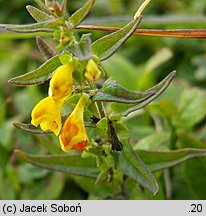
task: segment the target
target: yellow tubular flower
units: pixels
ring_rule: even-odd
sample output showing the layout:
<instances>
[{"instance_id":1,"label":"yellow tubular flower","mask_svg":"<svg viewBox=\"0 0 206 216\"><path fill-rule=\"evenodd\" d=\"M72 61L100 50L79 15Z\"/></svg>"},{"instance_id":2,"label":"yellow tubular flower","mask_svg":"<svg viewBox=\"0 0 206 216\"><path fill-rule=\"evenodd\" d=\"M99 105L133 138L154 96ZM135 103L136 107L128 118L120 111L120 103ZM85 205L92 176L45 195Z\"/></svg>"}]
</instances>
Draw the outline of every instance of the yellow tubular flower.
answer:
<instances>
[{"instance_id":1,"label":"yellow tubular flower","mask_svg":"<svg viewBox=\"0 0 206 216\"><path fill-rule=\"evenodd\" d=\"M90 59L87 64L86 69L85 76L88 80L93 82L100 78L101 74L101 72L98 67L96 63L92 60L94 59Z\"/></svg>"},{"instance_id":2,"label":"yellow tubular flower","mask_svg":"<svg viewBox=\"0 0 206 216\"><path fill-rule=\"evenodd\" d=\"M73 90L73 83L72 74L74 70L74 65L73 60L70 60L70 62L68 64L58 67L54 73L51 80L50 81L49 96L52 96L55 100L59 100L66 97L70 96Z\"/></svg>"},{"instance_id":3,"label":"yellow tubular flower","mask_svg":"<svg viewBox=\"0 0 206 216\"><path fill-rule=\"evenodd\" d=\"M45 131L48 130L50 130L54 132L57 137L61 129L62 124L61 121L61 108L64 102L64 100L55 101L53 98L54 97L47 97L43 99L33 108L31 115L32 119L31 124L35 126L39 125L40 124L41 129Z\"/></svg>"},{"instance_id":4,"label":"yellow tubular flower","mask_svg":"<svg viewBox=\"0 0 206 216\"><path fill-rule=\"evenodd\" d=\"M84 113L84 109L87 103L87 100L89 100L83 96L85 95L83 95L78 102L75 108L71 114L69 116L65 122L60 135L59 138L62 150L65 151L67 151L73 149L82 150L86 150L86 146L88 143L88 139L85 128L84 123L83 115Z\"/></svg>"}]
</instances>

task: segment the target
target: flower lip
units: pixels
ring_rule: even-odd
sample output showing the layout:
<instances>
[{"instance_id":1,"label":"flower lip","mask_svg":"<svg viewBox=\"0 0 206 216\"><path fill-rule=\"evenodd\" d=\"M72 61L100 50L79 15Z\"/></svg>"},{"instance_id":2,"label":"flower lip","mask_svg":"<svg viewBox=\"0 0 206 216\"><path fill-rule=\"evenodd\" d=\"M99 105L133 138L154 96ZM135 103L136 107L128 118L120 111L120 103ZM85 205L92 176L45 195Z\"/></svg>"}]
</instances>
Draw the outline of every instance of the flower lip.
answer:
<instances>
[{"instance_id":1,"label":"flower lip","mask_svg":"<svg viewBox=\"0 0 206 216\"><path fill-rule=\"evenodd\" d=\"M72 74L74 70L74 65L73 60L70 60L68 64L64 65L61 66L56 69L56 71L54 71L52 78L50 81L49 94L49 96L52 96L55 100L59 100L66 97L70 96L73 90L73 81Z\"/></svg>"},{"instance_id":2,"label":"flower lip","mask_svg":"<svg viewBox=\"0 0 206 216\"><path fill-rule=\"evenodd\" d=\"M87 97L86 99L83 95L78 102L75 108L65 122L60 135L59 138L61 146L64 152L72 149L82 150L86 150L86 146L88 143L88 139L84 123L83 115L84 113L84 109L87 103Z\"/></svg>"},{"instance_id":3,"label":"flower lip","mask_svg":"<svg viewBox=\"0 0 206 216\"><path fill-rule=\"evenodd\" d=\"M87 150L87 147L86 147L88 143L88 140L85 140L81 141L73 146L71 149L74 150L76 149L81 150Z\"/></svg>"},{"instance_id":4,"label":"flower lip","mask_svg":"<svg viewBox=\"0 0 206 216\"><path fill-rule=\"evenodd\" d=\"M63 104L64 101L62 100L57 101L52 98L54 97L47 97L43 99L33 108L31 115L32 119L31 124L35 126L36 126L40 125L41 129L45 131L50 130L54 132L56 136L59 134L61 127L62 123L61 122L61 108Z\"/></svg>"}]
</instances>

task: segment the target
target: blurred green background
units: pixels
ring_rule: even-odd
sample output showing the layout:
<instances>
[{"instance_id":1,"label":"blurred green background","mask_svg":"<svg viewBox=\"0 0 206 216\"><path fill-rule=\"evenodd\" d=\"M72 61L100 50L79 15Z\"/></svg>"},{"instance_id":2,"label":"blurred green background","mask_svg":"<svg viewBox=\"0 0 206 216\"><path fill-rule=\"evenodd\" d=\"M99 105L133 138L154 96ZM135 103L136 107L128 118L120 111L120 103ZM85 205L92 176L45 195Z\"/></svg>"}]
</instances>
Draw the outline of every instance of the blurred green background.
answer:
<instances>
[{"instance_id":1,"label":"blurred green background","mask_svg":"<svg viewBox=\"0 0 206 216\"><path fill-rule=\"evenodd\" d=\"M132 115L125 119L125 123L129 129L128 133L136 147L141 149L158 150L177 149L185 147L195 147L206 148L206 39L183 39L137 36L133 36L113 57L104 62L103 66L109 75L118 80L121 85L133 90L144 90L155 84L166 76L170 71L177 70L176 79L161 97L145 109ZM11 86L7 83L8 79L32 70L38 67L43 62L36 45L35 38L19 39L17 35L0 29L0 167L0 199L123 199L119 192L100 185L94 185L94 181L84 178L70 176L57 172L53 172L35 167L16 158L13 149L20 149L33 154L43 154L60 153L58 141L54 135L43 136L26 134L14 128L12 122L30 122L30 113L35 104L47 94L48 85L26 87L19 87ZM199 0L171 0L167 1L161 0L154 0L145 11L140 28L159 28L163 29L176 28L205 28L206 18L206 2ZM205 187L206 177L206 159L193 159L171 169L171 184L172 190L171 199L206 199ZM121 26L131 19L136 10L143 1L135 0L97 0L89 17L85 20L86 24ZM12 0L8 1L0 0L0 23L21 24L34 22L24 7L28 4L36 5L34 1L20 0ZM142 193L138 187L128 183L129 199L167 199L163 171L155 174L161 189L155 198L147 193ZM70 0L67 12L72 13L86 1L80 0ZM93 31L94 41L105 33ZM169 137L175 139L176 146L170 146ZM55 45L51 39L46 38L49 43ZM196 177L199 181L193 181Z\"/></svg>"}]
</instances>

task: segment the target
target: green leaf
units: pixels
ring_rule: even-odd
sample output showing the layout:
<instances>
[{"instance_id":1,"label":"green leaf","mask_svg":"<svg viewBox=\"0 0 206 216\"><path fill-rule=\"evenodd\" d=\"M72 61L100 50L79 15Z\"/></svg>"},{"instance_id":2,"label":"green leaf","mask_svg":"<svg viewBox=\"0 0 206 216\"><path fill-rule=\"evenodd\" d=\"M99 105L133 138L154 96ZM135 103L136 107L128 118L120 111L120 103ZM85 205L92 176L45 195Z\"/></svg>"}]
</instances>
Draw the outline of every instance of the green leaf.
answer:
<instances>
[{"instance_id":1,"label":"green leaf","mask_svg":"<svg viewBox=\"0 0 206 216\"><path fill-rule=\"evenodd\" d=\"M63 65L67 65L68 63L72 58L72 54L66 51L65 50L64 54L59 56L59 58L61 62Z\"/></svg>"},{"instance_id":2,"label":"green leaf","mask_svg":"<svg viewBox=\"0 0 206 216\"><path fill-rule=\"evenodd\" d=\"M125 57L117 53L116 54L112 56L113 57L108 60L110 61L105 61L101 62L101 64L107 73L108 77L112 77L115 81L116 79L120 85L128 89L133 90L137 90L137 77L139 77L142 72L143 69L136 68L134 64ZM126 77L127 79L124 78Z\"/></svg>"},{"instance_id":3,"label":"green leaf","mask_svg":"<svg viewBox=\"0 0 206 216\"><path fill-rule=\"evenodd\" d=\"M161 131L163 132L156 132L139 140L137 144L134 145L134 149L137 150L168 150L168 146L170 135L169 133L165 132Z\"/></svg>"},{"instance_id":4,"label":"green leaf","mask_svg":"<svg viewBox=\"0 0 206 216\"><path fill-rule=\"evenodd\" d=\"M141 21L141 17L138 18L133 20L128 24L119 30L115 32L105 36L99 39L92 44L92 52L99 57L101 61L105 60L114 54L134 32L138 26Z\"/></svg>"},{"instance_id":5,"label":"green leaf","mask_svg":"<svg viewBox=\"0 0 206 216\"><path fill-rule=\"evenodd\" d=\"M48 200L58 199L58 198L63 190L64 188L65 183L65 179L62 173L53 173L43 178L38 180L34 180L26 184L22 184L24 185L24 189L22 190L21 191L19 198L22 199L34 199L41 200L50 199ZM40 188L44 188L44 189L41 193L39 192ZM31 173L27 173L27 175L29 174ZM57 183L58 181L58 185ZM46 188L45 186L46 184Z\"/></svg>"},{"instance_id":6,"label":"green leaf","mask_svg":"<svg viewBox=\"0 0 206 216\"><path fill-rule=\"evenodd\" d=\"M162 100L157 103L158 104L153 104L147 107L147 110L153 114L154 112L157 116L158 115L162 117L170 122L176 117L179 112L179 111L176 105L171 101L167 99L162 99Z\"/></svg>"},{"instance_id":7,"label":"green leaf","mask_svg":"<svg viewBox=\"0 0 206 216\"><path fill-rule=\"evenodd\" d=\"M132 91L125 88L119 85L119 83L111 78L106 81L101 89L93 96L92 100L95 101L102 101L115 102L131 104L141 102L146 100L150 97L156 93L156 92L152 90L153 91L138 92Z\"/></svg>"},{"instance_id":8,"label":"green leaf","mask_svg":"<svg viewBox=\"0 0 206 216\"><path fill-rule=\"evenodd\" d=\"M185 148L189 147L201 149L206 149L206 147L205 143L204 143L195 137L191 134L188 133L181 129L177 131L178 140L181 148Z\"/></svg>"},{"instance_id":9,"label":"green leaf","mask_svg":"<svg viewBox=\"0 0 206 216\"><path fill-rule=\"evenodd\" d=\"M206 189L205 185L206 179L206 159L205 157L203 158L196 158L189 161L184 164L183 169L183 175L185 180L187 184L191 190L197 197L199 199L206 199ZM187 147L198 148L195 150L199 151L203 151L202 156L206 156L206 144L197 139L193 136L183 131L179 131L178 134L179 142L181 147Z\"/></svg>"},{"instance_id":10,"label":"green leaf","mask_svg":"<svg viewBox=\"0 0 206 216\"><path fill-rule=\"evenodd\" d=\"M92 103L88 105L87 108L98 120L99 117L99 112L95 103Z\"/></svg>"},{"instance_id":11,"label":"green leaf","mask_svg":"<svg viewBox=\"0 0 206 216\"><path fill-rule=\"evenodd\" d=\"M24 165L19 166L18 171L19 175L19 179L21 183L31 183L33 181L43 178L47 176L49 172L50 171L46 170L40 168L27 163L22 164Z\"/></svg>"},{"instance_id":12,"label":"green leaf","mask_svg":"<svg viewBox=\"0 0 206 216\"><path fill-rule=\"evenodd\" d=\"M205 158L203 159L194 159L186 163L183 168L183 172L184 178L187 184L193 193L196 195L197 199L200 199L205 200L206 198L206 189L205 185L206 179L206 168L205 164L206 162Z\"/></svg>"},{"instance_id":13,"label":"green leaf","mask_svg":"<svg viewBox=\"0 0 206 216\"><path fill-rule=\"evenodd\" d=\"M78 10L74 13L73 13L69 19L69 21L73 26L74 27L75 27L82 22L91 10L92 7L95 1L96 0L88 0L88 2Z\"/></svg>"},{"instance_id":14,"label":"green leaf","mask_svg":"<svg viewBox=\"0 0 206 216\"><path fill-rule=\"evenodd\" d=\"M141 66L137 68L142 71L141 72L138 76L138 80L136 84L139 90L144 90L151 86L155 84L155 78L156 74L155 73L155 69L160 66L167 61L172 57L172 53L170 49L168 48L163 48L159 50L149 59L145 63L141 70L140 68Z\"/></svg>"},{"instance_id":15,"label":"green leaf","mask_svg":"<svg viewBox=\"0 0 206 216\"><path fill-rule=\"evenodd\" d=\"M35 1L41 9L49 13L50 13L49 8L41 1L43 0L35 0Z\"/></svg>"},{"instance_id":16,"label":"green leaf","mask_svg":"<svg viewBox=\"0 0 206 216\"><path fill-rule=\"evenodd\" d=\"M6 149L5 147L4 149L4 147L1 143L0 148L0 159L1 157L0 169L3 171L8 164L9 159L9 155ZM0 173L1 175L1 171ZM1 188L0 190L1 192Z\"/></svg>"},{"instance_id":17,"label":"green leaf","mask_svg":"<svg viewBox=\"0 0 206 216\"><path fill-rule=\"evenodd\" d=\"M53 72L61 65L62 65L58 54L47 61L37 69L28 73L16 77L9 80L8 82L13 85L22 86L38 84L44 83L45 82L51 78Z\"/></svg>"},{"instance_id":18,"label":"green leaf","mask_svg":"<svg viewBox=\"0 0 206 216\"><path fill-rule=\"evenodd\" d=\"M117 131L119 132L117 133L125 132L129 130L128 128L123 122L119 121L120 122L115 122L114 124L116 132Z\"/></svg>"},{"instance_id":19,"label":"green leaf","mask_svg":"<svg viewBox=\"0 0 206 216\"><path fill-rule=\"evenodd\" d=\"M90 179L83 177L75 176L73 177L78 184L79 185L86 191L89 195L88 199L93 199L91 200L97 199L95 200L100 199L104 200L109 198L107 197L113 197L119 191L117 190L118 184L112 182L108 184L109 183L101 182L101 184L96 184L96 180L89 178Z\"/></svg>"},{"instance_id":20,"label":"green leaf","mask_svg":"<svg viewBox=\"0 0 206 216\"><path fill-rule=\"evenodd\" d=\"M58 18L42 22L32 24L20 25L6 25L5 28L12 31L22 33L26 33L43 32L51 32L51 33L55 30L56 30L58 25L63 25L65 21L65 17L61 17L59 18Z\"/></svg>"},{"instance_id":21,"label":"green leaf","mask_svg":"<svg viewBox=\"0 0 206 216\"><path fill-rule=\"evenodd\" d=\"M146 91L155 91L156 93L152 96L150 97L146 100L142 102L138 103L134 106L135 105L121 104L116 105L116 103L112 104L112 109L116 112L120 113L122 116L126 116L132 112L133 112L142 108L149 104L151 102L164 92L169 85L173 79L176 73L177 72L173 71L163 80L160 83Z\"/></svg>"},{"instance_id":22,"label":"green leaf","mask_svg":"<svg viewBox=\"0 0 206 216\"><path fill-rule=\"evenodd\" d=\"M91 35L90 33L88 34L83 34L78 44L73 45L69 47L69 51L81 61L88 60L92 58L91 43Z\"/></svg>"},{"instance_id":23,"label":"green leaf","mask_svg":"<svg viewBox=\"0 0 206 216\"><path fill-rule=\"evenodd\" d=\"M109 118L105 117L103 118L96 124L97 128L102 129L100 130L106 131L108 127L108 119Z\"/></svg>"},{"instance_id":24,"label":"green leaf","mask_svg":"<svg viewBox=\"0 0 206 216\"><path fill-rule=\"evenodd\" d=\"M146 62L145 69L145 71L153 71L158 67L164 63L166 62L173 57L173 55L172 51L168 48L163 48L159 50Z\"/></svg>"},{"instance_id":25,"label":"green leaf","mask_svg":"<svg viewBox=\"0 0 206 216\"><path fill-rule=\"evenodd\" d=\"M57 55L55 51L40 37L36 37L36 41L39 49L41 53L45 60L47 60L55 56L56 55Z\"/></svg>"},{"instance_id":26,"label":"green leaf","mask_svg":"<svg viewBox=\"0 0 206 216\"><path fill-rule=\"evenodd\" d=\"M83 176L92 178L96 178L99 172L99 170L96 166L96 161L92 158L83 158L82 159L80 155L55 155L49 156L51 155L37 156L31 155L19 150L16 150L15 152L17 156L26 161L36 166L37 166L51 170L64 172L73 175Z\"/></svg>"},{"instance_id":27,"label":"green leaf","mask_svg":"<svg viewBox=\"0 0 206 216\"><path fill-rule=\"evenodd\" d=\"M162 170L170 167L175 166L188 160L194 158L202 157L206 157L206 150L191 148L186 148L184 149L168 151L154 151L140 150L136 150L136 152L146 164L149 168L151 172L154 172Z\"/></svg>"},{"instance_id":28,"label":"green leaf","mask_svg":"<svg viewBox=\"0 0 206 216\"><path fill-rule=\"evenodd\" d=\"M27 5L26 8L32 17L38 22L42 22L46 21L51 20L51 17L49 15L38 9L37 8L30 5Z\"/></svg>"},{"instance_id":29,"label":"green leaf","mask_svg":"<svg viewBox=\"0 0 206 216\"><path fill-rule=\"evenodd\" d=\"M130 147L127 143L124 147L123 151L119 152L114 152L112 153L114 157L115 161L115 168L131 178L137 182L144 187L149 189L154 195L158 192L158 186L156 181L154 177L148 168L134 151L131 146Z\"/></svg>"},{"instance_id":30,"label":"green leaf","mask_svg":"<svg viewBox=\"0 0 206 216\"><path fill-rule=\"evenodd\" d=\"M187 88L189 89L185 89L180 96L179 102L180 100L179 109L180 110L179 114L176 119L175 123L177 127L189 129L195 126L195 125L206 117L206 99L205 101L206 96L205 92L195 88Z\"/></svg>"},{"instance_id":31,"label":"green leaf","mask_svg":"<svg viewBox=\"0 0 206 216\"><path fill-rule=\"evenodd\" d=\"M62 0L61 6L60 9L62 13L62 14L66 14L67 6L67 0Z\"/></svg>"},{"instance_id":32,"label":"green leaf","mask_svg":"<svg viewBox=\"0 0 206 216\"><path fill-rule=\"evenodd\" d=\"M16 127L18 129L22 130L27 133L34 134L48 134L53 132L51 131L43 131L40 129L36 127L31 124L17 123L13 123L14 127Z\"/></svg>"}]
</instances>

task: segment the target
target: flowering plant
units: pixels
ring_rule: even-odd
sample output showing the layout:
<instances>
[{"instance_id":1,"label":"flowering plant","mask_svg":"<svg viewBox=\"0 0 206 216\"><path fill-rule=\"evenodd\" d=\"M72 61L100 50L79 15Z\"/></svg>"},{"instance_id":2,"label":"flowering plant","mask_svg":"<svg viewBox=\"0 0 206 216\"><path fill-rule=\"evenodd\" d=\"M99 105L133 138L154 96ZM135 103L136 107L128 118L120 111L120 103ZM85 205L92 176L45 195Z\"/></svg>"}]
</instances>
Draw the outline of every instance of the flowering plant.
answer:
<instances>
[{"instance_id":1,"label":"flowering plant","mask_svg":"<svg viewBox=\"0 0 206 216\"><path fill-rule=\"evenodd\" d=\"M18 156L35 165L53 170L57 170L77 175L96 178L96 182L108 182L115 181L123 183L126 178L130 178L141 186L148 189L155 195L158 191L158 184L152 172L159 171L172 165L168 163L158 166L158 161L153 162L149 160L151 152L134 150L133 146L128 136L121 135L121 132L128 130L124 124L124 119L130 114L145 107L149 104L165 91L175 76L175 70L167 76L158 84L144 91L133 91L126 88L119 84L118 81L108 76L101 63L117 52L122 45L135 33L142 19L142 13L151 0L145 0L135 14L129 23L121 28L93 42L90 33L82 34L80 40L76 35L79 29L88 29L89 26L80 25L89 13L95 1L89 0L78 10L69 16L67 13L67 1L63 0L62 2L45 0L45 4L40 0L35 0L40 9L30 5L26 7L30 15L37 21L33 24L21 25L6 25L3 27L10 31L29 34L34 32L37 36L36 40L39 49L45 61L40 67L33 71L13 78L9 80L10 85L25 86L42 84L49 81L48 96L39 101L31 112L31 123L15 123L14 126L26 132L36 134L42 134L53 133L60 138L57 141L62 150L69 153L49 156L37 156L31 155L19 150L15 150ZM44 32L47 36L52 36L58 44L56 51L42 38L37 35ZM203 152L195 153L188 150L187 154L195 156L203 156ZM74 155L70 155L70 150L76 150ZM191 37L198 36L191 31ZM148 31L149 33L154 35L155 31ZM181 37L181 32L175 34ZM204 33L200 32L199 36Z\"/></svg>"}]
</instances>

